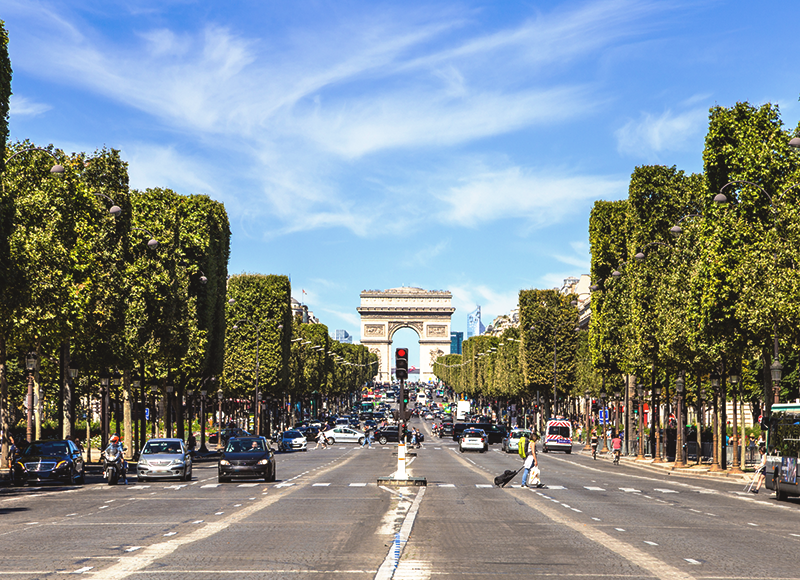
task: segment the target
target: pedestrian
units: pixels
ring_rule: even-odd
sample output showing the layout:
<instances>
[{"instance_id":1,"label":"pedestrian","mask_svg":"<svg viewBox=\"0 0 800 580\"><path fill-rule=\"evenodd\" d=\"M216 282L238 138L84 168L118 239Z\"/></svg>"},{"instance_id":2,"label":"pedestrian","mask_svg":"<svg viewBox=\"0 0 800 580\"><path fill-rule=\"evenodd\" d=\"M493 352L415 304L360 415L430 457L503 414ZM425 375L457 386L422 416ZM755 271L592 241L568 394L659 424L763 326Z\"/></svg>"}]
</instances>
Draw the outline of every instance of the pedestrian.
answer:
<instances>
[{"instance_id":1,"label":"pedestrian","mask_svg":"<svg viewBox=\"0 0 800 580\"><path fill-rule=\"evenodd\" d=\"M596 429L592 429L590 440L592 452L592 456L596 461L596 456L598 444L598 439Z\"/></svg>"},{"instance_id":2,"label":"pedestrian","mask_svg":"<svg viewBox=\"0 0 800 580\"><path fill-rule=\"evenodd\" d=\"M765 478L766 464L767 457L765 447L761 446L759 449L761 460L758 466L754 475L757 479L755 485L750 489L751 493L758 494L760 486L764 483Z\"/></svg>"},{"instance_id":3,"label":"pedestrian","mask_svg":"<svg viewBox=\"0 0 800 580\"><path fill-rule=\"evenodd\" d=\"M532 433L528 447L528 455L525 461L525 466L529 473L527 478L525 472L523 475L525 482L522 486L535 487L540 488L545 486L541 483L540 476L540 470L538 466L538 460L536 454L536 443L539 437L535 434Z\"/></svg>"},{"instance_id":4,"label":"pedestrian","mask_svg":"<svg viewBox=\"0 0 800 580\"><path fill-rule=\"evenodd\" d=\"M187 446L191 453L194 454L194 450L196 446L196 438L193 432L190 432L190 433L187 440Z\"/></svg>"},{"instance_id":5,"label":"pedestrian","mask_svg":"<svg viewBox=\"0 0 800 580\"><path fill-rule=\"evenodd\" d=\"M321 446L323 449L327 449L328 445L323 431L320 429L318 433L317 442L315 449L317 449Z\"/></svg>"},{"instance_id":6,"label":"pedestrian","mask_svg":"<svg viewBox=\"0 0 800 580\"><path fill-rule=\"evenodd\" d=\"M524 431L518 442L518 453L524 462L523 464L522 487L527 486L528 477L530 472L530 468L533 464L533 460L528 461L530 445L530 437Z\"/></svg>"}]
</instances>

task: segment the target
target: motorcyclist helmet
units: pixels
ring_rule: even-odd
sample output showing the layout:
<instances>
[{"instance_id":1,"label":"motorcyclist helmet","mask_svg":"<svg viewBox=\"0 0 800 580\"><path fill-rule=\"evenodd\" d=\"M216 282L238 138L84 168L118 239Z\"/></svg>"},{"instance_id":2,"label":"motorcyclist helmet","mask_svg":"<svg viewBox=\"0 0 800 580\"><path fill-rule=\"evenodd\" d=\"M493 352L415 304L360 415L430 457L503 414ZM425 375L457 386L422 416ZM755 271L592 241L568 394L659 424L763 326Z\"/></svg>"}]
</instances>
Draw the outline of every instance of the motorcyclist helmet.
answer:
<instances>
[{"instance_id":1,"label":"motorcyclist helmet","mask_svg":"<svg viewBox=\"0 0 800 580\"><path fill-rule=\"evenodd\" d=\"M110 443L114 445L119 444L119 438L117 435L113 435L110 440Z\"/></svg>"}]
</instances>

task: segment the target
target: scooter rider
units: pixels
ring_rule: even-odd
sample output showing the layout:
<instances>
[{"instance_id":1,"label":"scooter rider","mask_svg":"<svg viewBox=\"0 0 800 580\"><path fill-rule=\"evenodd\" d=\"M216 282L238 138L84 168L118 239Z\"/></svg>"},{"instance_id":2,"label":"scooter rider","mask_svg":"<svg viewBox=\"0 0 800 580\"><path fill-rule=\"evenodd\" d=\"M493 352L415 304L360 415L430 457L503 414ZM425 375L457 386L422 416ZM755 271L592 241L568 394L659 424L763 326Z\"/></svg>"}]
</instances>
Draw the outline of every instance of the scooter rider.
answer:
<instances>
[{"instance_id":1,"label":"scooter rider","mask_svg":"<svg viewBox=\"0 0 800 580\"><path fill-rule=\"evenodd\" d=\"M126 449L120 440L119 435L115 434L111 437L107 450L110 450L114 453L119 453L122 460L122 472L121 474L124 486L128 484L127 475L128 464L124 457L124 453Z\"/></svg>"}]
</instances>

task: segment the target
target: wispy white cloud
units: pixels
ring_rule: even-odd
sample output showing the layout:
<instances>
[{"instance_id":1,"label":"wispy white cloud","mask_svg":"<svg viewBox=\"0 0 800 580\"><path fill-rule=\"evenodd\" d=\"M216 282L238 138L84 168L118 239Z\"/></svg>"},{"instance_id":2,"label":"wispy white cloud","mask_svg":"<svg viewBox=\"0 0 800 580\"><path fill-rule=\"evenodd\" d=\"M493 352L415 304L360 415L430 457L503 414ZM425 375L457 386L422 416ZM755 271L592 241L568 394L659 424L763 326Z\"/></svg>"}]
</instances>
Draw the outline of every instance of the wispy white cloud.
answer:
<instances>
[{"instance_id":1,"label":"wispy white cloud","mask_svg":"<svg viewBox=\"0 0 800 580\"><path fill-rule=\"evenodd\" d=\"M23 96L12 93L9 104L10 108L9 113L11 117L28 117L40 115L52 109L52 106L48 104L36 102Z\"/></svg>"},{"instance_id":2,"label":"wispy white cloud","mask_svg":"<svg viewBox=\"0 0 800 580\"><path fill-rule=\"evenodd\" d=\"M449 289L453 295L452 303L461 317L466 318L467 314L473 311L477 305L481 306L482 321L486 326L497 316L507 313L518 306L518 291L499 291L483 284L467 285L450 285Z\"/></svg>"},{"instance_id":3,"label":"wispy white cloud","mask_svg":"<svg viewBox=\"0 0 800 580\"><path fill-rule=\"evenodd\" d=\"M559 173L551 171L539 173L517 166L497 169L483 168L463 177L460 183L439 194L446 207L439 216L444 221L470 227L486 222L507 218L523 218L533 227L554 223L570 213L579 210L579 206L575 203L590 199L616 197L626 190L627 184L621 180L606 176L575 175L566 168Z\"/></svg>"},{"instance_id":4,"label":"wispy white cloud","mask_svg":"<svg viewBox=\"0 0 800 580\"><path fill-rule=\"evenodd\" d=\"M646 157L665 151L679 151L684 149L706 131L708 111L707 107L699 107L678 113L668 109L658 116L643 112L638 120L630 120L615 132L620 153L637 157Z\"/></svg>"}]
</instances>

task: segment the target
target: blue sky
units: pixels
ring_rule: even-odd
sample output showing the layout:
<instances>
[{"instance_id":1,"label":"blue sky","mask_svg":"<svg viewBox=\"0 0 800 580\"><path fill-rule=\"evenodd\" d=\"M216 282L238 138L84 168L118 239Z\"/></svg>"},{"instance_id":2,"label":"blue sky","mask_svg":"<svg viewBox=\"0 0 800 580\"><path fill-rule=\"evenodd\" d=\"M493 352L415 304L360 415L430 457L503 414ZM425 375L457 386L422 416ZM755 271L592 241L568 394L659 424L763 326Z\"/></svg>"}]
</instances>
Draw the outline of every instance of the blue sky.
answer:
<instances>
[{"instance_id":1,"label":"blue sky","mask_svg":"<svg viewBox=\"0 0 800 580\"><path fill-rule=\"evenodd\" d=\"M515 307L519 289L557 287L565 277L589 272L588 217L594 200L624 198L633 167L645 164L675 165L688 172L700 171L709 107L742 101L779 103L785 125L794 127L800 117L800 63L796 29L800 12L797 2L646 1L392 2L335 0L307 2L148 0L62 2L0 0L0 15L8 29L13 70L10 136L77 152L116 147L128 162L132 188L169 187L183 194L206 194L225 203L233 230L230 272L290 274L294 291L331 330L342 327L358 338L359 292L407 285L454 292L453 330L465 331L467 314L481 304L484 324Z\"/></svg>"}]
</instances>

